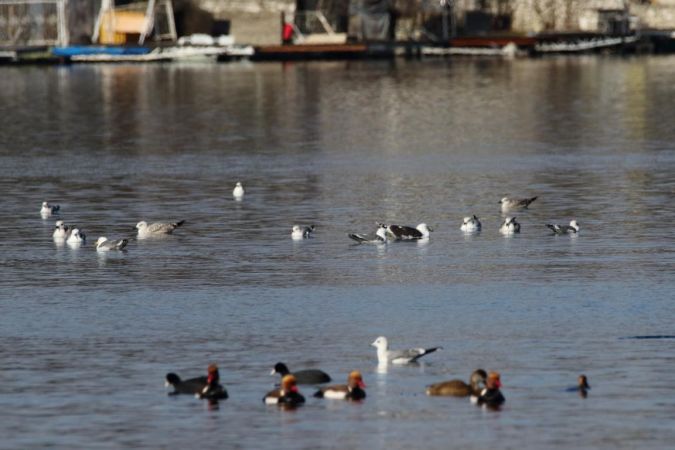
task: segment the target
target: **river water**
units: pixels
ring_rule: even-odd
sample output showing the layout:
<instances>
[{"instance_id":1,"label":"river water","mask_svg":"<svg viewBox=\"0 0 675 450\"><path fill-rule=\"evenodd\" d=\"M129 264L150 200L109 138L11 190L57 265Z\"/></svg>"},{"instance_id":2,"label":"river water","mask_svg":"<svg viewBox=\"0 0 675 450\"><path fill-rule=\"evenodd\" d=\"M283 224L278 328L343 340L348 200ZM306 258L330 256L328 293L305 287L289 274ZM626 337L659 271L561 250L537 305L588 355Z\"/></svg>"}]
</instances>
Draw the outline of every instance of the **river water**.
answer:
<instances>
[{"instance_id":1,"label":"river water","mask_svg":"<svg viewBox=\"0 0 675 450\"><path fill-rule=\"evenodd\" d=\"M55 448L438 448L669 448L675 440L674 352L675 276L675 130L673 120L675 61L674 57L593 57L571 58L269 64L114 65L3 68L0 101L0 241L0 448ZM294 368L322 368L340 383L353 368L363 371L369 397L361 404L314 400L311 387L301 387L308 404L292 412L266 406L260 400L277 380L268 371L279 360ZM506 403L501 411L484 411L463 399L426 397L425 385L453 378L466 379L476 367L500 371ZM163 383L167 371L186 377L204 374L209 362L216 362L231 398L216 407L188 396L169 397ZM425 221L436 229L427 243L353 244L346 233L373 231L379 221L412 225ZM92 244L98 236L131 238L136 221L186 220L169 239L131 240L125 253L97 254ZM378 368L372 341L383 334L394 347L444 346L414 366ZM523 232L510 238L496 232L503 217L497 201L505 195L540 197L528 210L517 214ZM57 218L78 226L88 235L88 244L78 249L54 244L51 235ZM579 221L579 236L551 236L544 223ZM483 219L483 232L472 237L458 231L462 217L473 213ZM315 237L299 243L289 238L294 223L316 225ZM592 388L587 399L564 391L584 372ZM61 205L60 215L43 220L38 212L44 199ZM231 190L241 180L247 190L243 202L232 201Z\"/></svg>"}]
</instances>

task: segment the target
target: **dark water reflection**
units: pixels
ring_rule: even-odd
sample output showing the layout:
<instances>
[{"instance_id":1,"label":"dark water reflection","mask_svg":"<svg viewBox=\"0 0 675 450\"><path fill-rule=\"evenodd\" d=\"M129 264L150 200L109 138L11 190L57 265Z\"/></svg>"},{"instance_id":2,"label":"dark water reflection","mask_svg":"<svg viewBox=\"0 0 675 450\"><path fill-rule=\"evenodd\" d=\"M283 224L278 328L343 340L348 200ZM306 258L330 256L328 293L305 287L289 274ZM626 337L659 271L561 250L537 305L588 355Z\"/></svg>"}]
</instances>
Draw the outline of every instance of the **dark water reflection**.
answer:
<instances>
[{"instance_id":1,"label":"dark water reflection","mask_svg":"<svg viewBox=\"0 0 675 450\"><path fill-rule=\"evenodd\" d=\"M621 339L626 337L673 335L675 131L671 123L675 58L616 59L595 57L502 61L483 60L352 63L32 67L2 68L3 88L0 92L0 187L2 191L0 272L0 431L6 448L172 447L317 448L447 448L449 442L460 448L666 448L674 441L675 408L669 378L675 367L671 339ZM351 369L361 368L368 386L368 400L357 405L311 400L302 409L282 413L259 402L274 381L268 369L281 359L293 367L320 367L341 381ZM426 398L423 386L442 379L465 378L476 367L501 370L507 402L503 411L490 414L459 400ZM231 398L214 408L191 398L169 398L161 388L166 371L188 376L200 375L211 361L217 362ZM427 244L407 243L382 247L352 245L346 233L372 231L376 221L412 224L425 221L437 229ZM381 333L400 345L444 345L421 366L378 371L370 342ZM168 239L131 241L126 253L97 255L91 244L98 236L129 237L136 221L180 220L187 223ZM43 221L37 212L43 199L62 204L60 218L85 230L90 243L78 249L53 244L51 237L55 217ZM516 214L524 231L507 239L496 232L502 218L497 201L506 194L540 196L529 211ZM579 220L583 231L576 237L550 236L543 223ZM293 223L317 225L316 238L294 244L288 236ZM466 237L459 232L462 215L476 214L483 220L483 233ZM586 400L564 392L583 371L593 387ZM232 201L231 189L241 179L248 191L242 203Z\"/></svg>"}]
</instances>

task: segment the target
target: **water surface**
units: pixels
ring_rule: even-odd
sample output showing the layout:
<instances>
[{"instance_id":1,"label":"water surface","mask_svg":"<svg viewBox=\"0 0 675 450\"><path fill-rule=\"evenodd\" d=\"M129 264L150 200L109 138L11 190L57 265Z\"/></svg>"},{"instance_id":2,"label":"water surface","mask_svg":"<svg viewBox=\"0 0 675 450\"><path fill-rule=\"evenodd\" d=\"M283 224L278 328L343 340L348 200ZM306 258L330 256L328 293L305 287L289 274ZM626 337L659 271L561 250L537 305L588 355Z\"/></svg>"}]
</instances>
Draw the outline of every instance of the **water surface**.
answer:
<instances>
[{"instance_id":1,"label":"water surface","mask_svg":"<svg viewBox=\"0 0 675 450\"><path fill-rule=\"evenodd\" d=\"M3 68L0 98L0 186L2 190L0 276L0 447L13 448L478 448L668 448L675 438L675 403L670 379L675 367L673 339L624 339L633 336L672 336L674 307L675 131L671 124L675 59L655 57L627 59L590 57L516 60L444 60L289 64L137 65ZM278 360L294 368L322 367L340 382L355 367L363 371L369 397L361 405L312 399L300 410L285 413L263 405L260 399L276 380L267 373ZM466 378L477 367L501 371L507 403L501 412L482 411L462 399L427 398L424 386L449 378ZM231 398L214 409L192 397L167 397L163 375L172 370L186 377L202 374L209 362L217 362ZM385 246L353 245L346 233L373 231L376 221L415 225L423 220L436 228L429 243L396 243ZM125 253L100 255L91 247L97 236L130 237L138 220L181 220L187 223L168 239L131 241ZM394 346L444 346L417 366L378 369L371 343L379 335L387 335ZM518 213L522 234L507 239L496 232L503 217L496 202L504 195L540 196L528 211ZM91 241L79 250L53 244L51 235L57 217L82 228ZM583 229L578 237L551 236L542 224L576 218ZM462 217L473 213L483 220L483 233L466 237L458 230ZM289 230L294 223L317 225L314 239L292 243ZM586 400L563 391L585 372L593 389ZM38 212L44 199L61 204L61 215L43 221ZM240 179L248 191L243 202L232 201L231 190Z\"/></svg>"}]
</instances>

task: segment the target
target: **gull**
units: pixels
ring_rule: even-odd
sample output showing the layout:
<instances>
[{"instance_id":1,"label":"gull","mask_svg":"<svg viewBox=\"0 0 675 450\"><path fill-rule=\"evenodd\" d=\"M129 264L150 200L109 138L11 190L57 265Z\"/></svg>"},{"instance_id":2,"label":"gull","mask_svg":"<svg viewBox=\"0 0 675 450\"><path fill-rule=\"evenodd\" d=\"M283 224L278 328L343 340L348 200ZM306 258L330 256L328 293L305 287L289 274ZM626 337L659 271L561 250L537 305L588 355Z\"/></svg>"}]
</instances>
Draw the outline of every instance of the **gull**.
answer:
<instances>
[{"instance_id":1,"label":"gull","mask_svg":"<svg viewBox=\"0 0 675 450\"><path fill-rule=\"evenodd\" d=\"M311 233L314 231L315 227L314 225L302 227L298 225L293 225L291 236L293 240L300 240L310 238Z\"/></svg>"},{"instance_id":2,"label":"gull","mask_svg":"<svg viewBox=\"0 0 675 450\"><path fill-rule=\"evenodd\" d=\"M61 240L66 239L67 236L70 229L69 227L65 225L63 220L59 220L55 222L55 229L53 233L53 238L56 240Z\"/></svg>"},{"instance_id":3,"label":"gull","mask_svg":"<svg viewBox=\"0 0 675 450\"><path fill-rule=\"evenodd\" d=\"M68 237L65 241L69 244L80 244L86 241L86 235L83 233L77 228L72 228L74 229L71 229Z\"/></svg>"},{"instance_id":4,"label":"gull","mask_svg":"<svg viewBox=\"0 0 675 450\"><path fill-rule=\"evenodd\" d=\"M245 193L245 191L241 183L242 182L237 182L235 187L232 192L234 199L238 201L242 200Z\"/></svg>"},{"instance_id":5,"label":"gull","mask_svg":"<svg viewBox=\"0 0 675 450\"><path fill-rule=\"evenodd\" d=\"M154 237L163 235L170 234L178 227L182 225L186 221L182 220L181 221L170 223L163 223L159 222L148 225L147 222L143 221L139 222L135 227L138 231L138 237L141 238Z\"/></svg>"},{"instance_id":6,"label":"gull","mask_svg":"<svg viewBox=\"0 0 675 450\"><path fill-rule=\"evenodd\" d=\"M533 202L538 198L536 195L535 197L522 199L511 199L507 197L503 197L499 202L501 204L501 208L502 212L506 212L512 210L516 210L525 209Z\"/></svg>"},{"instance_id":7,"label":"gull","mask_svg":"<svg viewBox=\"0 0 675 450\"><path fill-rule=\"evenodd\" d=\"M578 224L576 220L572 220L569 225L546 224L547 227L552 230L554 234L562 235L567 234L574 234L578 233L580 229Z\"/></svg>"},{"instance_id":8,"label":"gull","mask_svg":"<svg viewBox=\"0 0 675 450\"><path fill-rule=\"evenodd\" d=\"M520 224L516 221L516 217L506 217L502 225L499 230L502 234L508 235L516 233L520 233Z\"/></svg>"},{"instance_id":9,"label":"gull","mask_svg":"<svg viewBox=\"0 0 675 450\"><path fill-rule=\"evenodd\" d=\"M113 240L113 241L109 240L105 237L99 237L95 245L98 252L99 251L122 250L127 246L128 240L126 239Z\"/></svg>"},{"instance_id":10,"label":"gull","mask_svg":"<svg viewBox=\"0 0 675 450\"><path fill-rule=\"evenodd\" d=\"M413 240L429 238L430 232L434 230L425 223L421 223L415 228L409 226L391 225L386 225L387 234L395 240Z\"/></svg>"},{"instance_id":11,"label":"gull","mask_svg":"<svg viewBox=\"0 0 675 450\"><path fill-rule=\"evenodd\" d=\"M56 213L60 210L60 205L51 205L47 202L45 200L42 204L40 212L42 216L49 216Z\"/></svg>"},{"instance_id":12,"label":"gull","mask_svg":"<svg viewBox=\"0 0 675 450\"><path fill-rule=\"evenodd\" d=\"M467 233L476 232L480 231L482 226L481 223L476 215L471 216L473 217L464 217L463 222L460 228L463 231Z\"/></svg>"},{"instance_id":13,"label":"gull","mask_svg":"<svg viewBox=\"0 0 675 450\"><path fill-rule=\"evenodd\" d=\"M353 233L349 233L348 236L351 239L359 243L381 244L386 243L387 238L386 235L386 225L382 224L378 224L378 228L375 233L363 234Z\"/></svg>"},{"instance_id":14,"label":"gull","mask_svg":"<svg viewBox=\"0 0 675 450\"><path fill-rule=\"evenodd\" d=\"M388 350L388 341L386 337L380 335L371 345L377 348L378 362L382 364L390 362L394 364L403 364L415 362L423 356L442 348L443 347L421 348L415 348L403 350Z\"/></svg>"}]
</instances>

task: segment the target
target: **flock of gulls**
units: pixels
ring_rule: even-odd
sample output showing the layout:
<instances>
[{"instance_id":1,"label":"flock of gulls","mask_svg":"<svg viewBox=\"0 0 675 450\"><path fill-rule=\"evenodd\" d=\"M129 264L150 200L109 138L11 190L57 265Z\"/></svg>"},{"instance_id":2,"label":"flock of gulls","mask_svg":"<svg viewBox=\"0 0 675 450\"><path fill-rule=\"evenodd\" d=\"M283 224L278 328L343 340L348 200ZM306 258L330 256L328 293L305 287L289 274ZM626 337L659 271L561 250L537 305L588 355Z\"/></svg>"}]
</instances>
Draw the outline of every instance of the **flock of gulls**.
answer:
<instances>
[{"instance_id":1,"label":"flock of gulls","mask_svg":"<svg viewBox=\"0 0 675 450\"><path fill-rule=\"evenodd\" d=\"M361 244L384 244L390 241L427 241L434 229L425 223L421 223L415 227L402 225L377 223L377 229L372 233L349 233L347 237ZM185 221L180 221L167 223L159 222L149 224L145 221L138 222L135 228L139 239L163 236L170 234L177 228L183 225ZM63 220L56 220L53 237L56 242L64 242L71 246L80 246L86 242L86 235L76 227L68 227ZM501 210L504 214L519 210L527 209L538 197L516 199L505 197L500 200ZM124 238L111 240L103 236L98 238L95 244L96 250L103 252L114 250L124 250L130 240ZM576 235L581 230L576 220L571 220L569 225L551 224L545 224L555 235ZM514 216L506 216L498 230L502 235L513 235L521 232L521 225ZM479 233L482 229L481 220L475 215L463 217L460 230L468 234ZM315 229L314 225L305 226L295 224L291 230L291 238L296 241L310 238ZM60 206L43 201L40 213L44 220L59 213ZM232 192L235 201L242 201L246 192L241 182L237 182Z\"/></svg>"},{"instance_id":2,"label":"flock of gulls","mask_svg":"<svg viewBox=\"0 0 675 450\"><path fill-rule=\"evenodd\" d=\"M304 404L305 400L297 385L311 385L315 387L314 397L329 399L360 401L366 398L365 385L361 372L355 369L349 373L345 384L320 386L333 380L328 374L318 369L311 369L291 372L286 365L280 362L272 369L272 374L280 374L282 378L279 387L267 393L263 398L263 403L292 408ZM472 403L496 410L506 401L500 390L501 384L500 374L496 371L488 372L477 368L470 376L468 383L461 380L452 380L436 383L426 387L426 394L432 396L470 397ZM183 380L175 373L166 374L166 385L174 388L169 395L188 394L214 402L228 398L227 390L221 385L218 366L211 363L207 369L207 375ZM379 223L375 232L367 234L350 233L347 237L359 243L384 244L390 241L421 241L429 239L433 228L422 222L417 227ZM372 344L377 350L378 363L382 365L393 364L414 364L422 357L436 351L439 347L390 350L387 338L380 336ZM139 221L135 227L137 238L142 239L168 235L185 223L181 221L167 223ZM56 220L53 237L56 242L64 242L71 246L80 246L86 242L86 236L80 228L67 226L63 220ZM505 197L500 200L502 214L527 209L538 197L516 199ZM101 235L95 243L96 251L103 252L124 250L129 242L126 238L112 240ZM479 233L482 228L481 220L475 215L463 217L460 230L466 233ZM568 234L573 235L579 233L579 224L573 219L569 225L545 224L554 234L563 235ZM292 240L301 240L310 238L315 229L314 225L293 225L291 232ZM498 231L505 235L520 233L521 226L514 216L507 216ZM60 206L43 202L40 212L44 220L60 213ZM585 399L590 388L585 375L579 375L577 386L567 390L578 392ZM232 192L233 200L242 201L246 192L241 182L237 182Z\"/></svg>"},{"instance_id":3,"label":"flock of gulls","mask_svg":"<svg viewBox=\"0 0 675 450\"><path fill-rule=\"evenodd\" d=\"M272 368L271 375L279 374L282 378L278 387L266 393L261 400L268 405L276 405L285 409L295 408L305 403L305 397L300 391L298 385L308 385L314 388L313 397L334 400L362 401L366 398L365 383L360 370L352 370L348 375L345 384L337 384L322 386L332 381L331 375L319 369L308 369L291 372L285 363L279 362ZM501 378L498 371L487 372L483 369L476 369L470 376L468 383L457 379L435 383L426 387L425 393L429 396L468 397L471 403L493 410L499 410L505 402L505 398L501 391ZM165 378L165 385L173 389L168 395L187 394L216 403L229 397L228 392L220 382L219 370L216 364L210 364L207 369L207 375L182 380L176 373L168 373ZM390 350L386 336L380 336L371 345L377 348L378 368L391 364L415 364L422 357L434 352L443 347L413 348L401 350ZM586 375L579 375L576 385L565 390L578 393L582 398L586 398L590 389Z\"/></svg>"}]
</instances>

